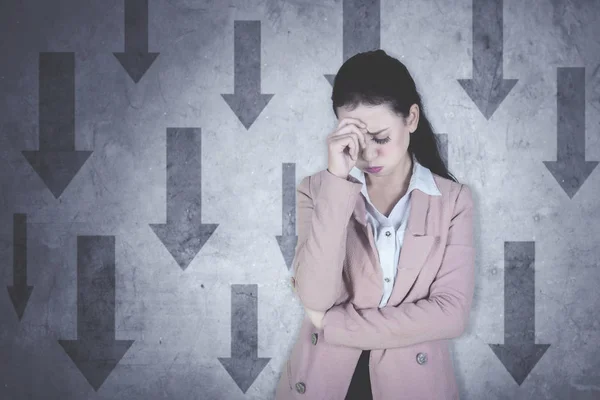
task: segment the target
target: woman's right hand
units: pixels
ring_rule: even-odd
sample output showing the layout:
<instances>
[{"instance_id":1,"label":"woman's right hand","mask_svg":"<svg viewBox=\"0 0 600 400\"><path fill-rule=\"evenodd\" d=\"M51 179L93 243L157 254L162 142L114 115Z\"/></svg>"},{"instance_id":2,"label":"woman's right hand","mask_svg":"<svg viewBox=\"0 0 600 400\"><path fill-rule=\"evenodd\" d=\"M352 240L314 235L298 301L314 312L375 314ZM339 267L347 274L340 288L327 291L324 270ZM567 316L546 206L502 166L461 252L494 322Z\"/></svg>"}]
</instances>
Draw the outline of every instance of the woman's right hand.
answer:
<instances>
[{"instance_id":1,"label":"woman's right hand","mask_svg":"<svg viewBox=\"0 0 600 400\"><path fill-rule=\"evenodd\" d=\"M308 316L315 328L319 329L319 330L323 328L323 321L325 314L325 312L310 309L306 307L304 307L306 315Z\"/></svg>"},{"instance_id":2,"label":"woman's right hand","mask_svg":"<svg viewBox=\"0 0 600 400\"><path fill-rule=\"evenodd\" d=\"M353 118L343 118L340 122L335 130L327 136L328 154L328 171L333 174L344 179L348 177L350 170L355 166L360 151L366 147L366 126L361 120Z\"/></svg>"}]
</instances>

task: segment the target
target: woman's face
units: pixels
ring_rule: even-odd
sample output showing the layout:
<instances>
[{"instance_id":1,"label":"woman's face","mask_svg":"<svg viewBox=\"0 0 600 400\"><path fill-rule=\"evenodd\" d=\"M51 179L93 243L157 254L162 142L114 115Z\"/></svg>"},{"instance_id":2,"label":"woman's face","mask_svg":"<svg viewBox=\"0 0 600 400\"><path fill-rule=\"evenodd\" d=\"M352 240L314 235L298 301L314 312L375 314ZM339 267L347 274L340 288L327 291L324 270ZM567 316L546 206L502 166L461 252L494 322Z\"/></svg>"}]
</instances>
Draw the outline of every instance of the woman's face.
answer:
<instances>
[{"instance_id":1,"label":"woman's face","mask_svg":"<svg viewBox=\"0 0 600 400\"><path fill-rule=\"evenodd\" d=\"M412 104L406 121L400 116L396 115L390 107L385 104L374 106L361 104L352 110L344 107L338 108L338 120L349 117L357 119L365 123L368 132L365 136L367 145L360 153L355 166L362 171L376 176L383 176L392 173L398 165L404 164L409 156L407 149L410 141L410 134L416 130L418 124L419 110L418 105ZM368 167L383 167L379 172L368 172ZM377 133L372 135L369 133Z\"/></svg>"}]
</instances>

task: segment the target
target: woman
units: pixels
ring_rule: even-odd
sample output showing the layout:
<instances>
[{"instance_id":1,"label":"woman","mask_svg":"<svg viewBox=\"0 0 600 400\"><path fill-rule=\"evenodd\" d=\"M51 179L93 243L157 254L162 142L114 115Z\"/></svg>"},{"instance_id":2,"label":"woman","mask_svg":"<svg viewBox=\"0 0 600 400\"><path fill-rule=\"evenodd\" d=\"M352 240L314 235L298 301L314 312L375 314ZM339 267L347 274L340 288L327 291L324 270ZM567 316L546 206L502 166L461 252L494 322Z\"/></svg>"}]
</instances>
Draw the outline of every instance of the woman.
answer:
<instances>
[{"instance_id":1,"label":"woman","mask_svg":"<svg viewBox=\"0 0 600 400\"><path fill-rule=\"evenodd\" d=\"M403 64L382 50L359 53L345 62L336 75L332 95L334 113L339 121L338 128L327 137L328 168L303 179L297 189L297 216L298 238L293 265L292 284L306 311L299 335L283 370L276 391L276 399L379 400L457 400L459 396L447 340L461 336L467 326L474 288L473 200L470 188L450 175L439 153L438 145L412 78Z\"/></svg>"}]
</instances>

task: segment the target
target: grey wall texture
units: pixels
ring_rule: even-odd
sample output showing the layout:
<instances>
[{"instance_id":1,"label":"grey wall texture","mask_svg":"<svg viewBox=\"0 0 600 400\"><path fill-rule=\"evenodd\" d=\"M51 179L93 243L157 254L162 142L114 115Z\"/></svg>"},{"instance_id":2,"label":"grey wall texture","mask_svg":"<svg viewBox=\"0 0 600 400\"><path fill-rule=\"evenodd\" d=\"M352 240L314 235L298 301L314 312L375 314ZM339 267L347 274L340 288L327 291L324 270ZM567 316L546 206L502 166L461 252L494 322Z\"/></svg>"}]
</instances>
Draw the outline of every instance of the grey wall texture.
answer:
<instances>
[{"instance_id":1,"label":"grey wall texture","mask_svg":"<svg viewBox=\"0 0 600 400\"><path fill-rule=\"evenodd\" d=\"M462 399L600 399L600 280L599 249L600 139L600 2L589 0L316 1L86 0L5 0L0 3L0 255L2 265L0 303L0 399L270 399L303 318L303 308L289 286L289 267L296 242L295 188L303 177L327 167L326 136L337 124L330 103L332 73L353 53L380 47L402 60L413 74L434 128L442 138L450 171L474 191L476 206L477 281L469 329L452 346Z\"/></svg>"}]
</instances>

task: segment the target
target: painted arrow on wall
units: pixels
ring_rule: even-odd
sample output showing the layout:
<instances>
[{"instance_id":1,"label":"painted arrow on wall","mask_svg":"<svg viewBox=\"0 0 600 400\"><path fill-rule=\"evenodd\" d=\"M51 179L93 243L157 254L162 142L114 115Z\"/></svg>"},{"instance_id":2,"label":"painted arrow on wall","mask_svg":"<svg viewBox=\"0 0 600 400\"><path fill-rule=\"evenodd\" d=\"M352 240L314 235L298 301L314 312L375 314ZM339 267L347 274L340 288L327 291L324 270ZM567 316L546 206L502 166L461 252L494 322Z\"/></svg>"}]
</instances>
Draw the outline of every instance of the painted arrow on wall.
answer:
<instances>
[{"instance_id":1,"label":"painted arrow on wall","mask_svg":"<svg viewBox=\"0 0 600 400\"><path fill-rule=\"evenodd\" d=\"M115 236L77 236L77 340L58 340L60 344L96 392L134 342L134 340L115 340Z\"/></svg>"},{"instance_id":2,"label":"painted arrow on wall","mask_svg":"<svg viewBox=\"0 0 600 400\"><path fill-rule=\"evenodd\" d=\"M503 0L472 0L472 45L473 49L472 62L472 79L458 79L459 83L488 121L518 81L517 79L503 79Z\"/></svg>"},{"instance_id":3,"label":"painted arrow on wall","mask_svg":"<svg viewBox=\"0 0 600 400\"><path fill-rule=\"evenodd\" d=\"M284 163L282 166L282 235L277 235L276 239L289 271L291 267L295 253L295 249L297 244L296 223L296 182L295 163Z\"/></svg>"},{"instance_id":4,"label":"painted arrow on wall","mask_svg":"<svg viewBox=\"0 0 600 400\"><path fill-rule=\"evenodd\" d=\"M549 344L535 344L535 242L505 242L504 249L505 264L504 279L504 344L489 344L490 347L517 383L520 386L550 346Z\"/></svg>"},{"instance_id":5,"label":"painted arrow on wall","mask_svg":"<svg viewBox=\"0 0 600 400\"><path fill-rule=\"evenodd\" d=\"M261 94L261 21L234 21L234 94L220 94L247 130L248 130L272 98L274 94Z\"/></svg>"},{"instance_id":6,"label":"painted arrow on wall","mask_svg":"<svg viewBox=\"0 0 600 400\"><path fill-rule=\"evenodd\" d=\"M258 311L257 284L235 284L231 286L231 357L218 357L220 362L234 380L240 389L245 393L271 359L257 357L258 340L258 324L257 317Z\"/></svg>"},{"instance_id":7,"label":"painted arrow on wall","mask_svg":"<svg viewBox=\"0 0 600 400\"><path fill-rule=\"evenodd\" d=\"M351 57L358 53L380 49L380 0L342 0L342 7L343 29L343 63ZM325 77L333 88L335 74L324 74Z\"/></svg>"},{"instance_id":8,"label":"painted arrow on wall","mask_svg":"<svg viewBox=\"0 0 600 400\"><path fill-rule=\"evenodd\" d=\"M39 54L39 151L22 151L22 153L35 171L53 194L55 198L59 198L65 189L92 153L92 151L75 151L75 57L73 52L57 53L43 53Z\"/></svg>"},{"instance_id":9,"label":"painted arrow on wall","mask_svg":"<svg viewBox=\"0 0 600 400\"><path fill-rule=\"evenodd\" d=\"M586 146L585 119L586 108L585 93L585 67L573 67L571 68L557 68L557 161L543 161L544 164L567 195L572 198L597 166L598 161L585 161Z\"/></svg>"},{"instance_id":10,"label":"painted arrow on wall","mask_svg":"<svg viewBox=\"0 0 600 400\"><path fill-rule=\"evenodd\" d=\"M125 0L124 15L124 30L125 52L117 52L113 53L122 66L134 82L138 83L153 63L159 54L156 52L148 52L148 0Z\"/></svg>"},{"instance_id":11,"label":"painted arrow on wall","mask_svg":"<svg viewBox=\"0 0 600 400\"><path fill-rule=\"evenodd\" d=\"M21 320L29 299L34 287L27 285L27 218L26 214L17 213L13 215L13 285L7 287L8 292L19 320Z\"/></svg>"},{"instance_id":12,"label":"painted arrow on wall","mask_svg":"<svg viewBox=\"0 0 600 400\"><path fill-rule=\"evenodd\" d=\"M201 159L202 155L201 142L201 128L167 128L167 176L166 223L156 224L150 224L151 228L183 270L185 270L189 264L216 230L219 224L202 224L202 178Z\"/></svg>"}]
</instances>

